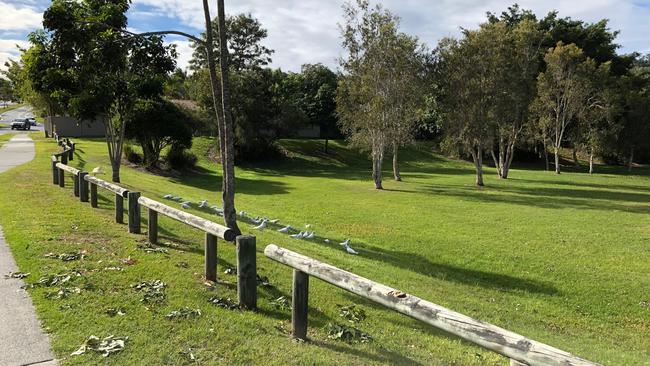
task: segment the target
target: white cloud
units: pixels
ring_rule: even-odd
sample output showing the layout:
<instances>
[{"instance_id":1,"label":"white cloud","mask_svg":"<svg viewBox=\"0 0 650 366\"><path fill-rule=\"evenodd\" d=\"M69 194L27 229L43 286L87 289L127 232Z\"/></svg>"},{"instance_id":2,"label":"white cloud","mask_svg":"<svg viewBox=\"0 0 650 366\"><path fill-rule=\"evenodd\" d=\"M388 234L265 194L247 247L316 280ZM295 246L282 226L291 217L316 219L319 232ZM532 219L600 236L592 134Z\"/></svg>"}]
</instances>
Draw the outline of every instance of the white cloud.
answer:
<instances>
[{"instance_id":1,"label":"white cloud","mask_svg":"<svg viewBox=\"0 0 650 366\"><path fill-rule=\"evenodd\" d=\"M177 61L177 67L185 70L188 68L190 59L191 59L193 50L190 45L189 41L180 40L177 40L166 43L168 44L172 44L176 45L176 50L178 54Z\"/></svg>"},{"instance_id":2,"label":"white cloud","mask_svg":"<svg viewBox=\"0 0 650 366\"><path fill-rule=\"evenodd\" d=\"M11 4L0 0L0 26L3 31L12 30L18 30L31 31L42 26L42 12L35 9L35 8L28 6Z\"/></svg>"},{"instance_id":3,"label":"white cloud","mask_svg":"<svg viewBox=\"0 0 650 366\"><path fill-rule=\"evenodd\" d=\"M0 39L0 70L6 70L4 63L10 59L18 60L20 56L20 52L16 46L18 45L22 48L28 47L28 42L23 40L6 40Z\"/></svg>"}]
</instances>

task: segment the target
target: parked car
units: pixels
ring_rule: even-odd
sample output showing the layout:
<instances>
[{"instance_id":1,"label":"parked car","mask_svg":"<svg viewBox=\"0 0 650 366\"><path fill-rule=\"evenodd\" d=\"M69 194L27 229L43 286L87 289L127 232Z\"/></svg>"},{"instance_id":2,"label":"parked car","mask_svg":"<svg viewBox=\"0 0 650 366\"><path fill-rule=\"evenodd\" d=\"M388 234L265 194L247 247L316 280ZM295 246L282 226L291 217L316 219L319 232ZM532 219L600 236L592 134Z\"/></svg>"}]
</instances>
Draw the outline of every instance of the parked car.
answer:
<instances>
[{"instance_id":1,"label":"parked car","mask_svg":"<svg viewBox=\"0 0 650 366\"><path fill-rule=\"evenodd\" d=\"M14 129L19 130L31 130L31 124L29 120L25 118L21 118L23 119L15 119L11 124L11 129L14 130Z\"/></svg>"}]
</instances>

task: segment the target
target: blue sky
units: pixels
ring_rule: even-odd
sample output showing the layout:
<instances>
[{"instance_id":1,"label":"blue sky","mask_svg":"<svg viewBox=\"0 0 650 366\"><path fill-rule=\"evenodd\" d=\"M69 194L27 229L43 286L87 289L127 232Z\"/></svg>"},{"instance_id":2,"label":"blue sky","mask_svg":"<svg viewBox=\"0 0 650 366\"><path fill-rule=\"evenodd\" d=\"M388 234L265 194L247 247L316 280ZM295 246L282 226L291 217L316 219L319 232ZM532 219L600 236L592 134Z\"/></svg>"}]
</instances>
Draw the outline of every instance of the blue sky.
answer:
<instances>
[{"instance_id":1,"label":"blue sky","mask_svg":"<svg viewBox=\"0 0 650 366\"><path fill-rule=\"evenodd\" d=\"M249 13L259 19L270 35L264 43L275 51L272 65L288 71L298 71L301 64L320 62L336 68L336 60L341 54L338 24L341 19L343 0L225 0L228 14ZM433 47L441 37L458 35L460 27L472 28L485 19L486 11L500 12L512 4L513 0L384 0L380 2L402 18L402 30L417 36L424 42ZM561 16L569 16L591 22L606 18L610 20L610 27L621 32L617 40L621 46L620 53L636 51L650 53L650 0L520 0L519 4L524 8L531 9L541 16L552 10L558 10ZM194 34L200 33L203 26L202 2L198 0L134 0L129 15L129 26L138 31L174 29ZM50 2L42 0L0 0L0 66L8 58L16 58L18 54L15 44L26 46L26 34L40 26L43 12ZM167 41L176 44L179 52L179 67L185 67L191 56L191 50L187 41L179 37L169 37ZM216 8L216 1L210 2Z\"/></svg>"}]
</instances>

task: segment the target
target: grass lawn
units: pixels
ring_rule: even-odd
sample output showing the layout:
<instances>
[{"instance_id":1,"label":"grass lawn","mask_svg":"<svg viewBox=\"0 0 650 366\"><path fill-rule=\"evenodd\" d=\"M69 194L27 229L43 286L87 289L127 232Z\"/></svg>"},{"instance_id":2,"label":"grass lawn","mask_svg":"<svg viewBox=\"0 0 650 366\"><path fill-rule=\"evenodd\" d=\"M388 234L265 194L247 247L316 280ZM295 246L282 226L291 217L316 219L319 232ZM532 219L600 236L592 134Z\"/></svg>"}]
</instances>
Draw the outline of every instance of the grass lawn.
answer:
<instances>
[{"instance_id":1,"label":"grass lawn","mask_svg":"<svg viewBox=\"0 0 650 366\"><path fill-rule=\"evenodd\" d=\"M11 110L16 109L23 106L23 104L12 104L14 105L6 106L0 106L0 113L3 113Z\"/></svg>"},{"instance_id":2,"label":"grass lawn","mask_svg":"<svg viewBox=\"0 0 650 366\"><path fill-rule=\"evenodd\" d=\"M5 143L15 136L14 134L0 134L0 147Z\"/></svg>"},{"instance_id":3,"label":"grass lawn","mask_svg":"<svg viewBox=\"0 0 650 366\"><path fill-rule=\"evenodd\" d=\"M511 179L502 181L488 168L485 189L476 189L471 164L445 159L421 149L403 153L403 182L385 181L385 191L372 190L368 160L337 142L328 156L319 152L321 142L291 140L282 142L291 155L285 162L237 168L237 210L278 219L300 229L309 222L318 235L336 243L349 237L360 256L347 255L337 244L292 239L274 231L253 231L252 225L241 223L242 229L257 235L259 273L269 278L272 287L259 286L258 312L239 312L211 305L207 300L213 296L236 298L233 275L222 272L234 263L234 246L219 242L219 275L224 282L212 288L202 281L202 233L159 217L162 247L169 253L148 253L137 248L146 243L146 235L128 235L125 225L114 224L112 197L100 190L99 210L78 202L73 196L70 178L65 190L51 185L49 154L59 149L53 141L37 136L37 158L33 162L0 175L0 195L0 222L22 272L32 272L25 280L35 283L41 276L77 271L82 275L63 285L81 290L57 300L59 287L39 287L29 290L42 321L52 336L54 352L67 364L191 364L191 353L199 364L232 364L297 365L314 364L507 365L507 359L446 335L416 321L384 309L315 279L311 281L309 343L297 343L289 339L290 311L271 302L281 296L291 299L291 270L265 258L261 252L271 242L327 262L458 311L603 364L612 365L650 365L650 170L643 168L628 176L623 168L597 167L598 175L566 172L561 175L525 168L511 170ZM123 167L122 182L154 199L170 192L196 202L204 197L219 204L220 172L216 165L201 158L200 173L174 177L160 177ZM326 328L329 322L345 323L336 307L356 303L366 311L367 318L355 326L374 338L370 343L350 344L328 339ZM103 336L129 336L124 352L104 358L97 354L69 356L89 335ZM71 165L90 170L99 164L110 171L102 140L77 140L77 155ZM153 305L141 302L143 295L130 285L159 278L167 284L165 302ZM169 320L164 315L183 306L202 310L199 318ZM68 262L44 257L46 253L73 252L85 250L87 258ZM203 156L213 141L198 139L193 148ZM109 309L123 309L124 316L111 316ZM221 218L193 210L220 223ZM128 257L133 266L121 262Z\"/></svg>"}]
</instances>

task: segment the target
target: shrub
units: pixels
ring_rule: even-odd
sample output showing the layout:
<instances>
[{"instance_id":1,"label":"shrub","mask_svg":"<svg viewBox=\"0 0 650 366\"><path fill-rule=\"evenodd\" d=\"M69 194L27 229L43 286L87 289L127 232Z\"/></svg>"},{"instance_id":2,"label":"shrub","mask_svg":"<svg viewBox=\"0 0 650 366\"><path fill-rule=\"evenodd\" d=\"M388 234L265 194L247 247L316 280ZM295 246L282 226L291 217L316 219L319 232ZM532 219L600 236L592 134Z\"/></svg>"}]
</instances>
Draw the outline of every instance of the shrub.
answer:
<instances>
[{"instance_id":1,"label":"shrub","mask_svg":"<svg viewBox=\"0 0 650 366\"><path fill-rule=\"evenodd\" d=\"M143 161L143 157L134 150L133 146L129 145L125 145L124 148L124 155L127 161L134 164L141 164Z\"/></svg>"},{"instance_id":2,"label":"shrub","mask_svg":"<svg viewBox=\"0 0 650 366\"><path fill-rule=\"evenodd\" d=\"M197 156L193 153L181 147L172 146L172 147L167 154L166 157L167 164L174 170L186 170L194 168L196 165L198 160Z\"/></svg>"}]
</instances>

